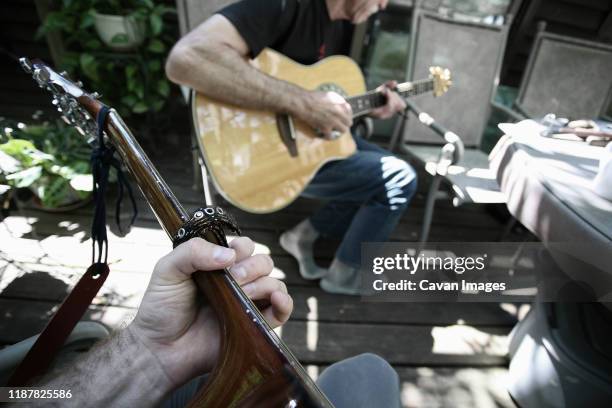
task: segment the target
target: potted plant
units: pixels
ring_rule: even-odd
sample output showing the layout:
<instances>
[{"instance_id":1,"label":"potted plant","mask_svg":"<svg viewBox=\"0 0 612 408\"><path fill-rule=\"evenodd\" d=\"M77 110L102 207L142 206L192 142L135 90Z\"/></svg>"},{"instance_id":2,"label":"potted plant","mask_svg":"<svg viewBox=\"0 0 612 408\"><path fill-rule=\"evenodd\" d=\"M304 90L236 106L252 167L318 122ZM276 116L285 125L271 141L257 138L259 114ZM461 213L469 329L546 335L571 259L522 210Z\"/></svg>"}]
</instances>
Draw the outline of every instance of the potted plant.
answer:
<instances>
[{"instance_id":1,"label":"potted plant","mask_svg":"<svg viewBox=\"0 0 612 408\"><path fill-rule=\"evenodd\" d=\"M163 68L166 52L177 36L176 18L174 9L163 4L156 4L149 0L64 0L56 3L55 9L45 17L39 31L39 35L54 32L60 32L65 51L58 62L60 68L68 71L71 77L83 80L86 88L100 93L104 101L119 111L124 118L132 114L152 114L158 112L164 107L170 96L171 86L165 75ZM104 16L113 16L119 18L122 22L115 24L115 30L102 23ZM108 47L121 48L121 53ZM153 115L148 115L153 121L157 118Z\"/></svg>"},{"instance_id":2,"label":"potted plant","mask_svg":"<svg viewBox=\"0 0 612 408\"><path fill-rule=\"evenodd\" d=\"M94 25L98 35L105 45L114 50L122 51L126 50L130 50L142 44L145 34L145 25L143 21L134 19L135 16L127 15L106 14L93 10Z\"/></svg>"},{"instance_id":3,"label":"potted plant","mask_svg":"<svg viewBox=\"0 0 612 408\"><path fill-rule=\"evenodd\" d=\"M68 210L87 203L92 195L93 184L89 162L90 149L79 133L59 120L38 125L28 125L0 118L0 158L0 185L9 186L13 189L27 190L31 193L35 207L50 210Z\"/></svg>"}]
</instances>

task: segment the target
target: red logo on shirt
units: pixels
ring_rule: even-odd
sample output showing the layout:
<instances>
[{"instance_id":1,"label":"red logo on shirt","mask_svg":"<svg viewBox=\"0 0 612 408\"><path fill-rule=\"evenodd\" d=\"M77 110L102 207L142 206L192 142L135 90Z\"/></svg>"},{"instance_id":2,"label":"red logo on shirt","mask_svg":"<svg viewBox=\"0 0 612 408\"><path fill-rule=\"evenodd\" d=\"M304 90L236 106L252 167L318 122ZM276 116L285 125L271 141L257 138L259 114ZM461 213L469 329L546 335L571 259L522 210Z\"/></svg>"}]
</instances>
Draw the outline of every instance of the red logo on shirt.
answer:
<instances>
[{"instance_id":1,"label":"red logo on shirt","mask_svg":"<svg viewBox=\"0 0 612 408\"><path fill-rule=\"evenodd\" d=\"M325 56L326 50L326 46L324 42L320 47L319 50L319 60L323 59Z\"/></svg>"}]
</instances>

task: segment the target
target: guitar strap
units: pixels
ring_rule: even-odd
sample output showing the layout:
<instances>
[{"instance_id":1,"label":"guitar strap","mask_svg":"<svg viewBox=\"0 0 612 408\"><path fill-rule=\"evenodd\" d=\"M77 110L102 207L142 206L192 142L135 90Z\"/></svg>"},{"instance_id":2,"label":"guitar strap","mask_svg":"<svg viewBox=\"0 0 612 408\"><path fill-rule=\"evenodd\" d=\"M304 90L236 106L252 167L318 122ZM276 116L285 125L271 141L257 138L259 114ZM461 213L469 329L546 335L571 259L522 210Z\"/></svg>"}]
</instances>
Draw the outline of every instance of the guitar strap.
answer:
<instances>
[{"instance_id":1,"label":"guitar strap","mask_svg":"<svg viewBox=\"0 0 612 408\"><path fill-rule=\"evenodd\" d=\"M105 197L110 167L114 167L117 171L119 190L116 217L120 230L119 216L120 204L125 184L132 202L134 212L130 225L132 225L137 215L137 209L130 185L126 180L120 168L119 162L113 156L114 150L105 145L103 136L106 119L110 109L104 105L97 116L98 128L98 145L92 154L92 173L94 181L94 192L95 208L92 226L92 264L78 282L46 326L22 362L13 373L7 385L11 387L25 386L38 377L44 374L74 328L85 313L105 281L109 273L109 268L107 264L108 246L106 227L106 218Z\"/></svg>"}]
</instances>

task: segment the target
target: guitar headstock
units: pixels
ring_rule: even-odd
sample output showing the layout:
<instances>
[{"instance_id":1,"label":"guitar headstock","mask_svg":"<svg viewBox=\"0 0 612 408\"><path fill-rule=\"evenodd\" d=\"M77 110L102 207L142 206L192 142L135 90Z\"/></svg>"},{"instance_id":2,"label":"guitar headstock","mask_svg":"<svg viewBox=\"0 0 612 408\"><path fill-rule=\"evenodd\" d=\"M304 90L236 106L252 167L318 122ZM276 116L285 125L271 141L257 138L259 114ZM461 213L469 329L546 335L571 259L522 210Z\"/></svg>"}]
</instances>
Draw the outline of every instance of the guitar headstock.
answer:
<instances>
[{"instance_id":1,"label":"guitar headstock","mask_svg":"<svg viewBox=\"0 0 612 408\"><path fill-rule=\"evenodd\" d=\"M68 124L73 126L82 134L88 138L88 142L93 142L97 134L97 125L95 117L103 105L97 100L99 97L98 93L89 94L82 89L82 83L78 82L74 82L68 78L66 73L58 73L41 61L37 60L30 60L26 58L20 58L20 64L26 73L31 74L33 78L41 88L48 90L53 95L52 103L56 106L62 117Z\"/></svg>"},{"instance_id":2,"label":"guitar headstock","mask_svg":"<svg viewBox=\"0 0 612 408\"><path fill-rule=\"evenodd\" d=\"M430 76L433 80L434 87L433 92L434 96L440 96L447 92L449 88L452 84L450 70L442 68L438 66L433 66L429 68Z\"/></svg>"}]
</instances>

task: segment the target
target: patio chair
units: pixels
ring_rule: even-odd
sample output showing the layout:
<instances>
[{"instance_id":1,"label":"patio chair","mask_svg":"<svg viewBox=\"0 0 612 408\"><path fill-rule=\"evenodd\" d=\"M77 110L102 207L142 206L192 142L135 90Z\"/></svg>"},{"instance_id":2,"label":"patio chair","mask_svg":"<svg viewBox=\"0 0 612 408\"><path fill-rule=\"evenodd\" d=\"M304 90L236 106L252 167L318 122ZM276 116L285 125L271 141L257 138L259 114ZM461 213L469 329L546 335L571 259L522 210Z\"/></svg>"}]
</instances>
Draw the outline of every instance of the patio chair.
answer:
<instances>
[{"instance_id":1,"label":"patio chair","mask_svg":"<svg viewBox=\"0 0 612 408\"><path fill-rule=\"evenodd\" d=\"M539 27L520 86L514 109L496 106L514 120L543 117L550 112L559 117L594 119L605 114L612 91L612 45L588 41L546 32L546 26L543 22Z\"/></svg>"},{"instance_id":2,"label":"patio chair","mask_svg":"<svg viewBox=\"0 0 612 408\"><path fill-rule=\"evenodd\" d=\"M497 86L511 17L506 17L503 25L495 25L456 19L416 7L413 14L411 54L409 60L407 78L414 79L427 76L429 66L438 65L450 69L453 83L447 94L435 99L430 95L423 95L407 100L408 108L405 117L397 122L389 146L391 150L398 149L423 166L433 178L426 201L425 214L420 237L421 242L427 241L435 204L441 182L450 183L455 207L465 203L504 203L504 198L489 167L487 155L478 149L489 116Z\"/></svg>"}]
</instances>

